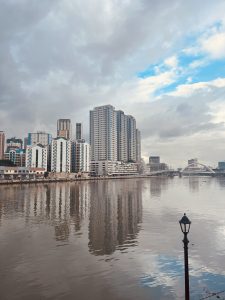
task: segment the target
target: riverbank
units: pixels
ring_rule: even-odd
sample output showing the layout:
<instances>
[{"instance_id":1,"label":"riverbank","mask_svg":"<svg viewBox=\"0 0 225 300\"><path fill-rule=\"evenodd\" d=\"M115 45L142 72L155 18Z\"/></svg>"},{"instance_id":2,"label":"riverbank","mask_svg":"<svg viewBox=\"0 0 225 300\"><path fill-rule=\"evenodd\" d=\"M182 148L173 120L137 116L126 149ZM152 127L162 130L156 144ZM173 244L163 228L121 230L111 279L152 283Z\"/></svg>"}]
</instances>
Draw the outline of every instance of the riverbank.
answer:
<instances>
[{"instance_id":1,"label":"riverbank","mask_svg":"<svg viewBox=\"0 0 225 300\"><path fill-rule=\"evenodd\" d=\"M50 179L48 178L44 179L40 179L20 180L0 180L0 185L23 184L27 184L46 183L67 182L72 182L89 181L93 181L117 179L130 179L156 177L169 177L164 175L159 176L153 175L137 175L135 176L106 176L98 177L78 178L73 178L75 179L67 178Z\"/></svg>"}]
</instances>

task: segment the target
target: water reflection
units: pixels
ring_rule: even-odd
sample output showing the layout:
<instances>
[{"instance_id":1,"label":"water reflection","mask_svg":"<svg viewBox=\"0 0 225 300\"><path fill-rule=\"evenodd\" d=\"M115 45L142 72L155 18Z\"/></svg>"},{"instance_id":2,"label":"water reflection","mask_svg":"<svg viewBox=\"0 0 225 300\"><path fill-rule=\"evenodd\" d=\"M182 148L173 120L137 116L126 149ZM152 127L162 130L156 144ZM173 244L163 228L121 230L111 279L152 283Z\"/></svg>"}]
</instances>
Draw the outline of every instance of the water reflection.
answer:
<instances>
[{"instance_id":1,"label":"water reflection","mask_svg":"<svg viewBox=\"0 0 225 300\"><path fill-rule=\"evenodd\" d=\"M8 218L12 218L17 213L24 215L25 223L48 223L54 227L55 237L56 241L68 241L70 236L73 232L82 235L82 222L89 212L89 248L91 253L99 255L109 254L115 251L117 246L132 241L134 246L136 236L139 230L139 226L142 216L142 199L141 201L142 182L138 181L134 184L128 181L118 182L103 181L101 182L85 183L77 184L63 183L29 186L29 185L8 187L5 188L5 197L4 201L0 201L0 220L4 214Z\"/></svg>"},{"instance_id":2,"label":"water reflection","mask_svg":"<svg viewBox=\"0 0 225 300\"><path fill-rule=\"evenodd\" d=\"M160 197L162 192L162 191L166 191L168 189L168 185L170 181L171 183L171 178L165 177L152 177L150 181L149 180L150 188L150 192L152 197Z\"/></svg>"},{"instance_id":3,"label":"water reflection","mask_svg":"<svg viewBox=\"0 0 225 300\"><path fill-rule=\"evenodd\" d=\"M142 199L141 188L142 182L138 181L134 184L128 181L120 183L116 182L104 181L102 184L96 183L91 184L90 192L92 196L90 207L89 239L89 248L91 253L98 255L110 254L114 252L118 245L124 245L124 243L135 246L136 242L135 238L140 228L139 225L142 218ZM118 247L118 249L124 250L124 247Z\"/></svg>"},{"instance_id":4,"label":"water reflection","mask_svg":"<svg viewBox=\"0 0 225 300\"><path fill-rule=\"evenodd\" d=\"M1 295L2 299L21 299L25 300L36 299L83 299L104 300L106 293L109 300L160 299L183 299L183 258L182 237L178 221L185 211L192 221L192 228L189 235L190 242L189 246L191 299L199 299L207 294L206 290L215 292L223 289L225 277L224 269L225 243L224 198L225 178L187 178L154 178L126 180L115 180L95 182L0 186L0 249L1 261L0 265Z\"/></svg>"}]
</instances>

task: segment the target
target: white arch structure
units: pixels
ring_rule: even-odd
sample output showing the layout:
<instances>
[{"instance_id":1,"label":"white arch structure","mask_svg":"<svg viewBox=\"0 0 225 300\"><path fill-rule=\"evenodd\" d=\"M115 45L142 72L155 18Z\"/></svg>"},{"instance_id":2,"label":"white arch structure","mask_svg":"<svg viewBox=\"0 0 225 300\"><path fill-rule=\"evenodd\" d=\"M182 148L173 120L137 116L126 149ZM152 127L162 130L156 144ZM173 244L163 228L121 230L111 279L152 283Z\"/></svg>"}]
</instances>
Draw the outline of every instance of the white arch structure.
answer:
<instances>
[{"instance_id":1,"label":"white arch structure","mask_svg":"<svg viewBox=\"0 0 225 300\"><path fill-rule=\"evenodd\" d=\"M181 173L193 173L191 174L198 173L207 173L214 174L215 172L209 167L203 164L196 162L190 164L182 170Z\"/></svg>"}]
</instances>

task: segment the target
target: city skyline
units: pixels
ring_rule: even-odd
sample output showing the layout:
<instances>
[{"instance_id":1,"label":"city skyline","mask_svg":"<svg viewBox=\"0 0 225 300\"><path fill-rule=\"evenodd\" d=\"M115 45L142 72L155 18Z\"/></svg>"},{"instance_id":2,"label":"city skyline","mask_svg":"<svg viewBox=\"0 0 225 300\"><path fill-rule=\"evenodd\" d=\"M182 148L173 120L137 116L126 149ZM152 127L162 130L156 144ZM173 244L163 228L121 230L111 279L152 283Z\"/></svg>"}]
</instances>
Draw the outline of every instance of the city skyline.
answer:
<instances>
[{"instance_id":1,"label":"city skyline","mask_svg":"<svg viewBox=\"0 0 225 300\"><path fill-rule=\"evenodd\" d=\"M200 158L202 162L212 165L216 161L225 160L225 142L225 101L224 97L225 87L224 61L225 45L225 4L223 0L199 2L191 0L187 2L173 0L169 2L162 1L141 1L137 3L126 1L121 3L97 0L93 2L85 0L81 6L75 1L63 0L47 1L43 4L36 1L23 1L19 2L3 0L1 4L1 25L0 29L1 43L0 59L1 63L0 80L0 130L7 132L7 136L25 136L29 127L31 132L42 130L55 133L55 120L62 118L77 120L84 124L84 138L88 133L88 114L90 109L95 106L105 105L109 103L135 117L142 135L142 154L146 161L149 155L159 155L171 165L179 166L193 156Z\"/></svg>"},{"instance_id":2,"label":"city skyline","mask_svg":"<svg viewBox=\"0 0 225 300\"><path fill-rule=\"evenodd\" d=\"M22 139L24 138L24 142L27 138L28 145L32 145L33 143L37 145L50 145L52 140L53 139L57 140L57 128L55 136L51 133L44 131L39 131L31 133L28 132L26 137L9 137L6 132L0 131L5 137L5 147L7 144L7 142L17 140L21 141L23 145ZM82 132L83 124L75 122L74 133L70 139L72 144L79 146L80 144L86 147L90 147L90 136L87 137L87 144L84 139L76 139L77 135L77 130L80 137L83 137ZM170 168L178 168L182 167L187 166L187 161L189 165L189 160L198 160L195 155L191 155L186 162L185 159L182 164L178 166L172 166L166 161ZM141 157L147 165L150 161L150 157L154 157L160 158L161 156L158 152L155 156L150 154L146 157L141 156ZM224 165L225 160L218 161L220 160L215 159L213 164L209 166L215 168L219 165ZM136 149L140 148L141 151L142 145L142 141L140 137L139 138L140 142L136 140ZM57 126L59 120L65 120L70 121L70 127L71 133L73 130L73 124L70 119L57 119ZM115 110L116 114L121 113L126 116L123 111L119 110ZM135 129L138 137L141 133L139 129ZM20 148L26 149L27 145L23 144L25 146ZM135 119L134 117L129 115L128 117ZM138 156L137 154L137 161L139 161ZM202 164L201 156L200 161ZM106 105L107 107L112 105ZM210 165L207 162L206 165ZM106 106L101 106L100 108ZM98 108L96 107L92 109ZM5 154L6 156L6 151ZM73 168L75 171L74 167ZM86 171L86 166L85 169ZM89 126L90 127L90 123Z\"/></svg>"}]
</instances>

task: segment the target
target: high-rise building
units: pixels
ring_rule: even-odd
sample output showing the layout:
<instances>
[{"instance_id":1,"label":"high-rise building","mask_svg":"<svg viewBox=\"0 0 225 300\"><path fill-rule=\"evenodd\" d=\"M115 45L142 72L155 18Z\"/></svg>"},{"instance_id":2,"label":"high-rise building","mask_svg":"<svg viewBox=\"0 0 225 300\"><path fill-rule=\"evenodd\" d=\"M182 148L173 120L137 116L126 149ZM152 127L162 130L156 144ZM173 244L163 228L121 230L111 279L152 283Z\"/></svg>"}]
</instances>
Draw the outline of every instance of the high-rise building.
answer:
<instances>
[{"instance_id":1,"label":"high-rise building","mask_svg":"<svg viewBox=\"0 0 225 300\"><path fill-rule=\"evenodd\" d=\"M57 124L57 137L62 137L67 139L71 139L72 137L72 131L71 120L69 119L58 119Z\"/></svg>"},{"instance_id":2,"label":"high-rise building","mask_svg":"<svg viewBox=\"0 0 225 300\"><path fill-rule=\"evenodd\" d=\"M134 117L130 115L128 115L127 118L127 130L128 138L127 142L128 146L128 161L131 162L136 162L136 151L137 147L136 136L136 121Z\"/></svg>"},{"instance_id":3,"label":"high-rise building","mask_svg":"<svg viewBox=\"0 0 225 300\"><path fill-rule=\"evenodd\" d=\"M28 133L28 138L27 145L35 145L40 144L44 146L50 145L52 140L52 135L48 133L40 131L36 132L38 133Z\"/></svg>"},{"instance_id":4,"label":"high-rise building","mask_svg":"<svg viewBox=\"0 0 225 300\"><path fill-rule=\"evenodd\" d=\"M71 166L72 172L76 173L81 172L89 172L90 158L90 145L83 140L79 140L81 139L74 141L71 144Z\"/></svg>"},{"instance_id":5,"label":"high-rise building","mask_svg":"<svg viewBox=\"0 0 225 300\"><path fill-rule=\"evenodd\" d=\"M128 160L128 141L127 122L127 117L124 113L123 111L119 111L115 112L117 113L117 160L127 162Z\"/></svg>"},{"instance_id":6,"label":"high-rise building","mask_svg":"<svg viewBox=\"0 0 225 300\"><path fill-rule=\"evenodd\" d=\"M51 149L51 171L54 172L59 173L64 172L69 173L71 170L71 141L65 138L61 137L57 137L57 138L52 140Z\"/></svg>"},{"instance_id":7,"label":"high-rise building","mask_svg":"<svg viewBox=\"0 0 225 300\"><path fill-rule=\"evenodd\" d=\"M13 137L6 140L6 152L10 151L8 150L17 149L22 149L23 147L23 143L22 139L16 138L17 137Z\"/></svg>"},{"instance_id":8,"label":"high-rise building","mask_svg":"<svg viewBox=\"0 0 225 300\"><path fill-rule=\"evenodd\" d=\"M106 106L95 107L94 110L90 111L90 134L91 156L91 161L111 161L134 162L141 162L141 140L140 131L136 129L136 121L134 117L130 115L125 115L123 111L115 111L114 107L110 105L104 105Z\"/></svg>"},{"instance_id":9,"label":"high-rise building","mask_svg":"<svg viewBox=\"0 0 225 300\"><path fill-rule=\"evenodd\" d=\"M0 160L3 160L4 158L5 144L5 133L2 131L0 131Z\"/></svg>"},{"instance_id":10,"label":"high-rise building","mask_svg":"<svg viewBox=\"0 0 225 300\"><path fill-rule=\"evenodd\" d=\"M95 107L94 110L90 111L90 136L91 156L91 160L96 161L106 160L117 161L117 114L114 107L111 105L106 105L104 106Z\"/></svg>"},{"instance_id":11,"label":"high-rise building","mask_svg":"<svg viewBox=\"0 0 225 300\"><path fill-rule=\"evenodd\" d=\"M24 144L24 148L25 150L28 144L28 137L25 137L24 139L24 143L23 146Z\"/></svg>"},{"instance_id":12,"label":"high-rise building","mask_svg":"<svg viewBox=\"0 0 225 300\"><path fill-rule=\"evenodd\" d=\"M38 145L27 146L26 151L26 167L39 168L44 168L46 172L47 171L48 155L48 146L44 146L40 144L36 144Z\"/></svg>"},{"instance_id":13,"label":"high-rise building","mask_svg":"<svg viewBox=\"0 0 225 300\"><path fill-rule=\"evenodd\" d=\"M150 156L149 159L149 164L160 164L160 156Z\"/></svg>"},{"instance_id":14,"label":"high-rise building","mask_svg":"<svg viewBox=\"0 0 225 300\"><path fill-rule=\"evenodd\" d=\"M136 129L136 162L141 163L141 133L139 129Z\"/></svg>"},{"instance_id":15,"label":"high-rise building","mask_svg":"<svg viewBox=\"0 0 225 300\"><path fill-rule=\"evenodd\" d=\"M82 123L76 123L76 140L82 140L83 138L83 132Z\"/></svg>"}]
</instances>

